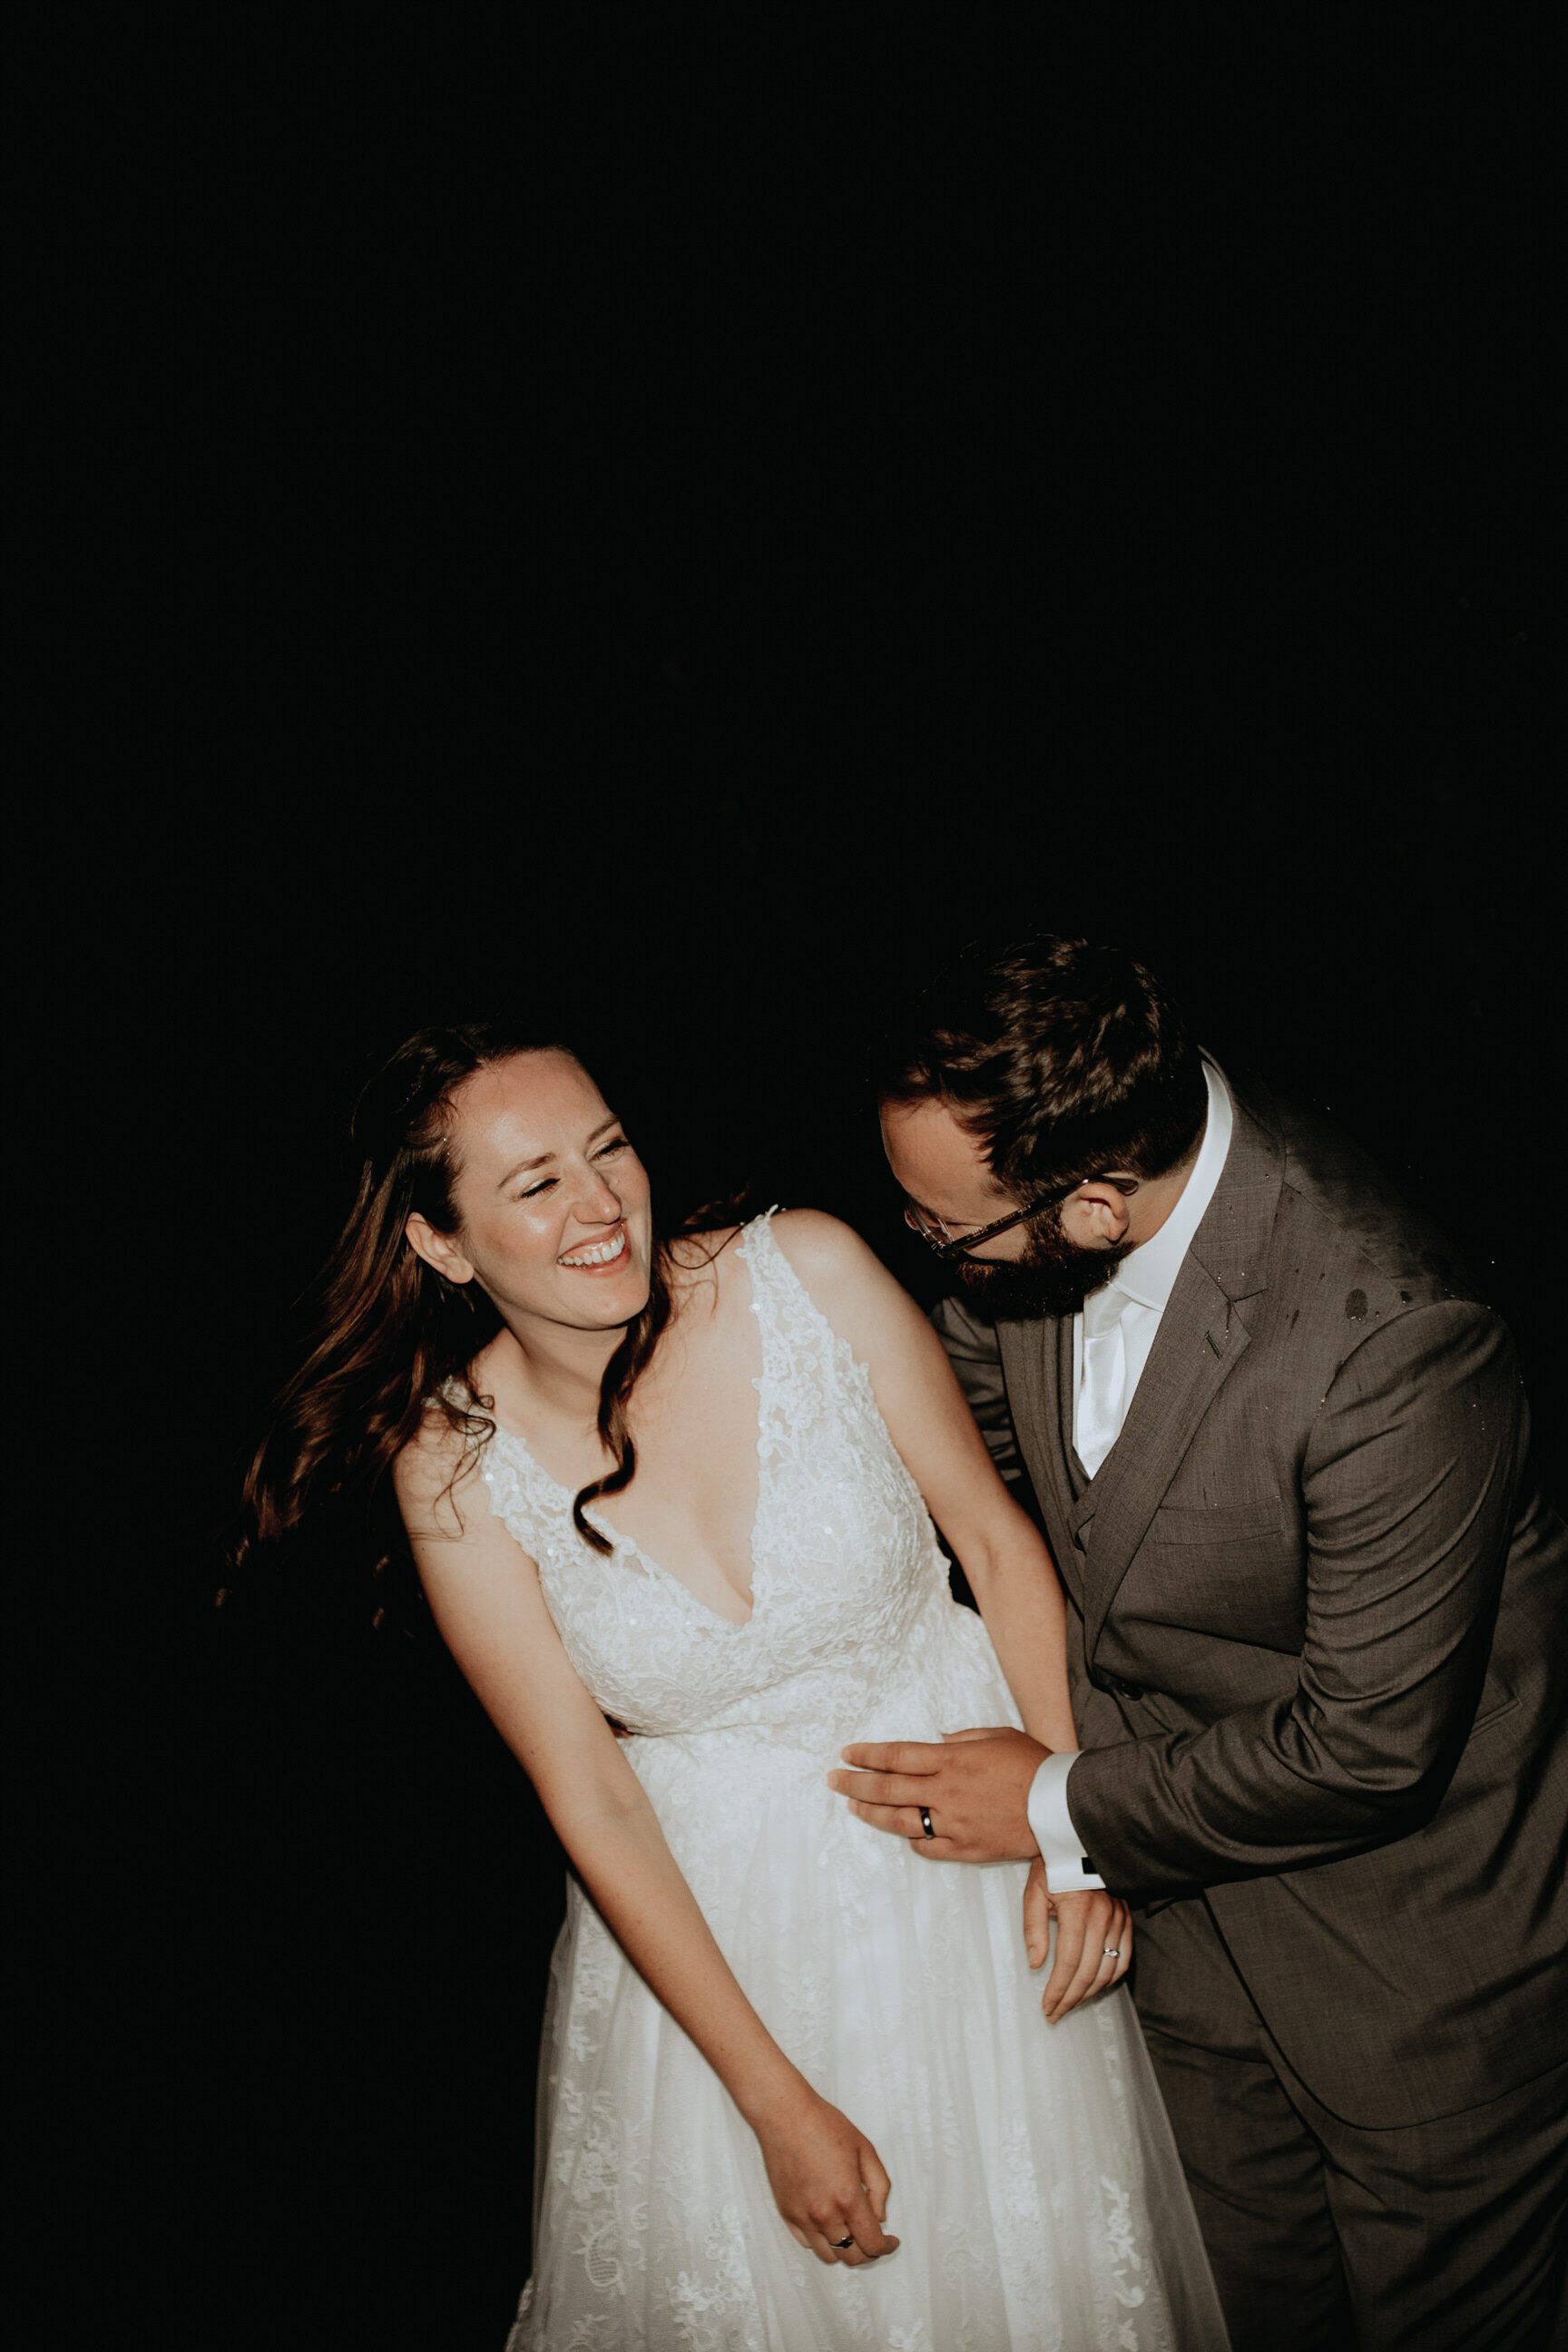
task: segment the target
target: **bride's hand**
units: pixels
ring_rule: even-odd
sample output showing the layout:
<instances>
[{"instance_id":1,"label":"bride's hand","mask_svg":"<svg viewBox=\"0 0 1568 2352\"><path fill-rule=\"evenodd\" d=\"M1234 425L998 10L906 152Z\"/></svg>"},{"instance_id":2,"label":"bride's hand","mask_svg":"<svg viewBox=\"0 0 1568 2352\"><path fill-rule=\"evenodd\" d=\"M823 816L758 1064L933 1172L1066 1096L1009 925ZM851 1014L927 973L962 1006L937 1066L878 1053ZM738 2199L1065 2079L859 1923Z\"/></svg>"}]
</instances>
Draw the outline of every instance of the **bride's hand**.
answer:
<instances>
[{"instance_id":1,"label":"bride's hand","mask_svg":"<svg viewBox=\"0 0 1568 2352\"><path fill-rule=\"evenodd\" d=\"M1041 2002L1047 2020L1054 2022L1091 1993L1102 1991L1120 1980L1129 1968L1131 1949L1131 1918L1126 1903L1100 1889L1053 1895L1048 1893L1043 1864L1032 1864L1024 1896L1025 1939L1031 1969L1043 1966L1048 1948L1048 1920L1054 1914L1058 1922L1055 1963Z\"/></svg>"},{"instance_id":2,"label":"bride's hand","mask_svg":"<svg viewBox=\"0 0 1568 2352\"><path fill-rule=\"evenodd\" d=\"M774 2199L792 2236L824 2263L856 2266L893 2251L900 2242L883 2231L890 2181L873 2146L841 2112L804 2085L783 2115L756 2128Z\"/></svg>"}]
</instances>

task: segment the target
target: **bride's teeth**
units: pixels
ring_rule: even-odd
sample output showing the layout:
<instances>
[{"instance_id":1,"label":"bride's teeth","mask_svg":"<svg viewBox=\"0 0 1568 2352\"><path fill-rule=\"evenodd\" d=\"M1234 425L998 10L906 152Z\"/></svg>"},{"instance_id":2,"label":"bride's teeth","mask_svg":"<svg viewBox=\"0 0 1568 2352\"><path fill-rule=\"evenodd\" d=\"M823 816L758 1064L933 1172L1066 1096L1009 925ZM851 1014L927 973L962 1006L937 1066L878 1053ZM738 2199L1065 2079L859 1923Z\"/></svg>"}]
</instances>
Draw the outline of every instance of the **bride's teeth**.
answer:
<instances>
[{"instance_id":1,"label":"bride's teeth","mask_svg":"<svg viewBox=\"0 0 1568 2352\"><path fill-rule=\"evenodd\" d=\"M626 1246L626 1234L620 1234L613 1241L589 1248L562 1258L560 1262L568 1266L585 1266L608 1263L619 1255Z\"/></svg>"}]
</instances>

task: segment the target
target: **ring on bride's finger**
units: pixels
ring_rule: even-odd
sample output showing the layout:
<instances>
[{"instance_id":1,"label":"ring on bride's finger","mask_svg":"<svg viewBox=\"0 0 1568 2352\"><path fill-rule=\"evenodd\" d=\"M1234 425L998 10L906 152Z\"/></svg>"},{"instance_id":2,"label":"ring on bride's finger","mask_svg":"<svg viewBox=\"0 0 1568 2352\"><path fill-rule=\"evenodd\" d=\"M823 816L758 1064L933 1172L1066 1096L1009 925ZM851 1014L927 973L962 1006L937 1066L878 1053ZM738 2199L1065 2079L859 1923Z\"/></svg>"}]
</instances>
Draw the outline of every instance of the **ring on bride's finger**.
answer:
<instances>
[{"instance_id":1,"label":"ring on bride's finger","mask_svg":"<svg viewBox=\"0 0 1568 2352\"><path fill-rule=\"evenodd\" d=\"M843 2251L850 2247L854 2242L852 2234L840 2241L831 2242L835 2251Z\"/></svg>"},{"instance_id":2,"label":"ring on bride's finger","mask_svg":"<svg viewBox=\"0 0 1568 2352\"><path fill-rule=\"evenodd\" d=\"M1103 1948L1103 1956L1115 1958L1120 1958L1121 1955L1119 1948L1107 1947Z\"/></svg>"},{"instance_id":3,"label":"ring on bride's finger","mask_svg":"<svg viewBox=\"0 0 1568 2352\"><path fill-rule=\"evenodd\" d=\"M921 1821L923 1835L928 1839L934 1838L935 1834L931 1821L930 1810L923 1805L918 1808Z\"/></svg>"}]
</instances>

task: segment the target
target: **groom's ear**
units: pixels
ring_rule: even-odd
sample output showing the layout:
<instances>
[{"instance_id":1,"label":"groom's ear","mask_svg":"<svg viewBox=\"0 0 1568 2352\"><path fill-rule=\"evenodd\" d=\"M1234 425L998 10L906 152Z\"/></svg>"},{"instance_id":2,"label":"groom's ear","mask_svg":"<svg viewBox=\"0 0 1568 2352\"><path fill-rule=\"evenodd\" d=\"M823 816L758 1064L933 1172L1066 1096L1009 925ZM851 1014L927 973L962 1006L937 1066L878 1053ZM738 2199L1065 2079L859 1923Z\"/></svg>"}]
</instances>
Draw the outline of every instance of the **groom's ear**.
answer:
<instances>
[{"instance_id":1,"label":"groom's ear","mask_svg":"<svg viewBox=\"0 0 1568 2352\"><path fill-rule=\"evenodd\" d=\"M416 1212L410 1214L405 1225L405 1239L415 1253L447 1279L457 1284L466 1284L474 1278L475 1268L452 1238L437 1231L422 1213Z\"/></svg>"},{"instance_id":2,"label":"groom's ear","mask_svg":"<svg viewBox=\"0 0 1568 2352\"><path fill-rule=\"evenodd\" d=\"M1130 1204L1114 1184L1101 1180L1089 1180L1080 1186L1059 1211L1062 1227L1068 1240L1079 1247L1117 1246L1126 1236L1131 1220Z\"/></svg>"}]
</instances>

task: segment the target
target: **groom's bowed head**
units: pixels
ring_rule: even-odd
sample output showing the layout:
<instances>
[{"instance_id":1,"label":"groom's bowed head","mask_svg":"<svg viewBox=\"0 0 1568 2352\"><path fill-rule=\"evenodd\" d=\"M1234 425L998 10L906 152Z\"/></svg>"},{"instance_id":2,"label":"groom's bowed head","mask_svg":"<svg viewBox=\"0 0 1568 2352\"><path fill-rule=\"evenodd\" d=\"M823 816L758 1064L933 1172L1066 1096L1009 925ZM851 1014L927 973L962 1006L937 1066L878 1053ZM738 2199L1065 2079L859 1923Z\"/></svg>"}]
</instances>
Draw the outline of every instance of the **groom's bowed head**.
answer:
<instances>
[{"instance_id":1,"label":"groom's bowed head","mask_svg":"<svg viewBox=\"0 0 1568 2352\"><path fill-rule=\"evenodd\" d=\"M1121 949L1042 934L994 951L969 946L926 986L882 1048L873 1075L885 1146L909 1222L986 1307L1006 1316L1073 1315L1129 1254L1158 1232L1178 1199L1202 1139L1208 1097L1200 1055L1178 1011L1149 971Z\"/></svg>"}]
</instances>

